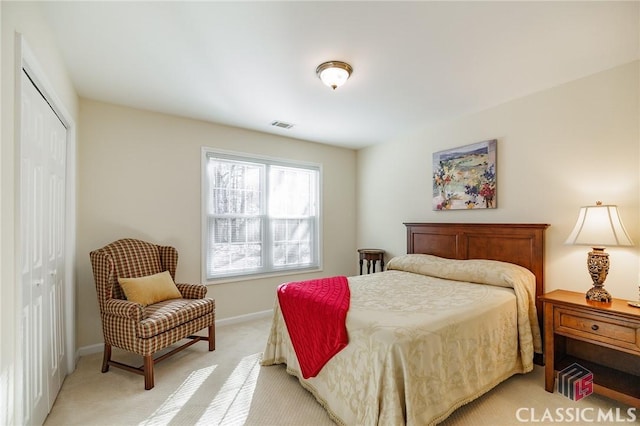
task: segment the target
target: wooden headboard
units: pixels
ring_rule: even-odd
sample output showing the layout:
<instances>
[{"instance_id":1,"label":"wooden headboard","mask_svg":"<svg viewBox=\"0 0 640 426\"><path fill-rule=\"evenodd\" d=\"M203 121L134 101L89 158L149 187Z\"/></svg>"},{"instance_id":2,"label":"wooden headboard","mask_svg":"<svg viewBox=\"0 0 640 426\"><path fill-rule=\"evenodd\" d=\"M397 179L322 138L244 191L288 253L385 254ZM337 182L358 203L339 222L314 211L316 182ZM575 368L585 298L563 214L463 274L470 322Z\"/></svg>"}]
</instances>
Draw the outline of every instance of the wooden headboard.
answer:
<instances>
[{"instance_id":1,"label":"wooden headboard","mask_svg":"<svg viewBox=\"0 0 640 426\"><path fill-rule=\"evenodd\" d=\"M536 305L539 322L542 326L542 303L538 298L544 294L544 233L549 224L478 224L456 223L405 223L407 230L407 253L431 254L441 257L456 259L486 259L502 261L516 264L524 267L532 271L536 278Z\"/></svg>"}]
</instances>

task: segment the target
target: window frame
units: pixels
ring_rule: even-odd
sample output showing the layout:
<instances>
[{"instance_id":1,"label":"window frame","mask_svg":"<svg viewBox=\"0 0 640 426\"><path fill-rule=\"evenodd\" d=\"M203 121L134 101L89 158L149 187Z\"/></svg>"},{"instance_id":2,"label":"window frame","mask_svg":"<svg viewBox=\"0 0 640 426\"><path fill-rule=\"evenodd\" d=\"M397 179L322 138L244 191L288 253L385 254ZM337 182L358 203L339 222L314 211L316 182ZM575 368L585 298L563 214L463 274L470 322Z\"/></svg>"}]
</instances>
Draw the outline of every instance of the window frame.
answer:
<instances>
[{"instance_id":1,"label":"window frame","mask_svg":"<svg viewBox=\"0 0 640 426\"><path fill-rule=\"evenodd\" d=\"M323 227L322 190L323 173L322 164L226 150L203 146L201 150L201 272L202 282L209 284L214 284L277 276L291 275L317 271L321 271L323 267L322 243ZM263 231L263 259L267 261L272 254L273 240L270 229L271 223L268 212L269 192L268 180L269 166L280 166L317 171L317 212L315 224L316 232L316 239L313 249L316 253L315 260L311 265L302 267L279 267L275 268L271 265L265 265L261 270L254 272L240 271L236 273L230 273L212 277L208 276L207 268L208 230L208 220L210 216L207 211L210 184L207 173L207 164L211 157L234 161L260 163L266 166L264 188L265 211L259 216L265 219L262 227Z\"/></svg>"}]
</instances>

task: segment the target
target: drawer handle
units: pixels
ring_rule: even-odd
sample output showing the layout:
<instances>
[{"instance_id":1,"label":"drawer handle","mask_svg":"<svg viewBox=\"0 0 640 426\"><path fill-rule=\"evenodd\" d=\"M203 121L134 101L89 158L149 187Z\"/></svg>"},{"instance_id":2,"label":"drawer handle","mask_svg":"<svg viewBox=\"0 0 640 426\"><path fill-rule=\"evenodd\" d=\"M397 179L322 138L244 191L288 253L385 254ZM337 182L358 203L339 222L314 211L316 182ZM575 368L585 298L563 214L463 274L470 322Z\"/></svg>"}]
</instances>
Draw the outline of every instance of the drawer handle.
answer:
<instances>
[{"instance_id":1,"label":"drawer handle","mask_svg":"<svg viewBox=\"0 0 640 426\"><path fill-rule=\"evenodd\" d=\"M600 327L596 324L595 324L591 326L591 328L593 331L597 331L599 328Z\"/></svg>"}]
</instances>

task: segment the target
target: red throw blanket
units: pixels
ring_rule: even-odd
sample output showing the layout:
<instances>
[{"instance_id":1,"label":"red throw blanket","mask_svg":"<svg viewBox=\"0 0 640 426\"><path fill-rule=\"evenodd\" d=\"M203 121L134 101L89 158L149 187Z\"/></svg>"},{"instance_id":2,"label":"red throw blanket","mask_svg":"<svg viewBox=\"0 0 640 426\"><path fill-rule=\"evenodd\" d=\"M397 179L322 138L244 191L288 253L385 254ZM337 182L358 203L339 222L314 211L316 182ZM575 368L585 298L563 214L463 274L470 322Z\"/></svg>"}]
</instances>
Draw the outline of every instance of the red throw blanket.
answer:
<instances>
[{"instance_id":1,"label":"red throw blanket","mask_svg":"<svg viewBox=\"0 0 640 426\"><path fill-rule=\"evenodd\" d=\"M277 292L280 307L304 378L315 377L326 363L332 357L347 345L348 341L346 326L346 317L350 302L350 294L347 278L343 276L337 276L306 281L285 283L279 286Z\"/></svg>"}]
</instances>

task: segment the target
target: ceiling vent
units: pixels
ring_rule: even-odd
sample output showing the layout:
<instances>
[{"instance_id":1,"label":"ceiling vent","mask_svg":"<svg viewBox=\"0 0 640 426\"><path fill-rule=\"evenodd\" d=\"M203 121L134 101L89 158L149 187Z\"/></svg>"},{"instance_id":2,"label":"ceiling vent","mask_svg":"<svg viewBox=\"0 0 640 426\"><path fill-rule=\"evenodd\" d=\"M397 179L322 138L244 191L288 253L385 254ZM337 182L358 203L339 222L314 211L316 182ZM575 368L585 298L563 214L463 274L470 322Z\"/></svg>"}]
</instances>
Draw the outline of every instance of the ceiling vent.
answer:
<instances>
[{"instance_id":1,"label":"ceiling vent","mask_svg":"<svg viewBox=\"0 0 640 426\"><path fill-rule=\"evenodd\" d=\"M285 129L289 129L293 127L294 125L292 124L280 121L274 121L270 124L273 126Z\"/></svg>"}]
</instances>

